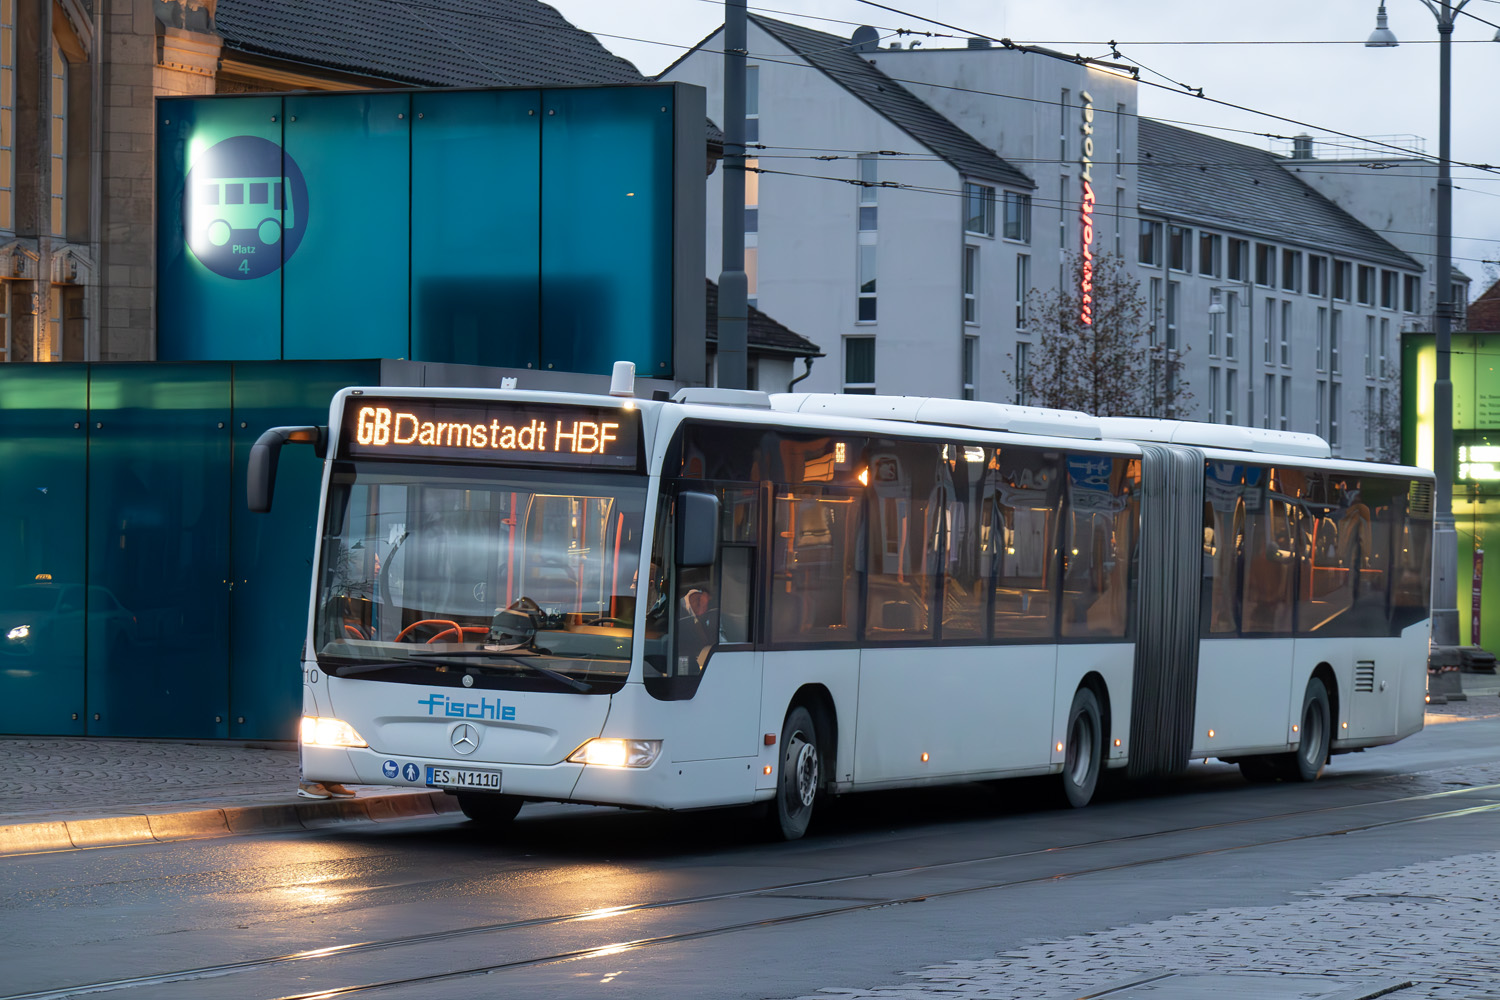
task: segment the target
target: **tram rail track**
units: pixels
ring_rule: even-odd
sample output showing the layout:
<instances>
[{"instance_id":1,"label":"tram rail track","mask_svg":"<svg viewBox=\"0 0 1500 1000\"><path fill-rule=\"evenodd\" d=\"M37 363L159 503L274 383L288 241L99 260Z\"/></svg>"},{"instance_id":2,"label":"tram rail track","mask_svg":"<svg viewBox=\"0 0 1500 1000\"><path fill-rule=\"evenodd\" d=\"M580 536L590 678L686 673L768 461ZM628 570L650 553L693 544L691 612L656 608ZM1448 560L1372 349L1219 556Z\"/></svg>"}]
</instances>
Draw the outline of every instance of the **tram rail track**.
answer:
<instances>
[{"instance_id":1,"label":"tram rail track","mask_svg":"<svg viewBox=\"0 0 1500 1000\"><path fill-rule=\"evenodd\" d=\"M981 879L966 885L917 893L889 893L872 898L801 895L812 891L941 873L972 867L1050 857L1216 831L1292 821L1356 810L1367 810L1500 793L1500 784L1488 784L1157 830L1061 845L718 892L647 901L342 944L264 957L0 996L0 1000L57 1000L212 979L317 962L361 957L384 951L639 914L757 898L845 900L836 905L782 915L726 922L659 935L612 940L602 944L424 974L332 986L309 992L255 994L271 1000L321 1000L574 961L895 906L1137 869L1155 865L1427 822L1500 812L1500 801L1279 836L1252 838L1246 842L1184 851L1170 851L1114 863L1077 866L1017 877Z\"/></svg>"}]
</instances>

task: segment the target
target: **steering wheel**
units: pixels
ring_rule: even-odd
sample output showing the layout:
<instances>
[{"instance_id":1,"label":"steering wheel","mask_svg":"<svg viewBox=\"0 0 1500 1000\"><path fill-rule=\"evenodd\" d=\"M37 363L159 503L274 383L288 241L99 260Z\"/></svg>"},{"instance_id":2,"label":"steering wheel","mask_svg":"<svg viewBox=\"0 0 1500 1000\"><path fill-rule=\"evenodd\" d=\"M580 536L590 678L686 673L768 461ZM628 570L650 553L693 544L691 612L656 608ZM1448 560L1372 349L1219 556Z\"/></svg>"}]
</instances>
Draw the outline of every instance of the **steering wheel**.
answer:
<instances>
[{"instance_id":1,"label":"steering wheel","mask_svg":"<svg viewBox=\"0 0 1500 1000\"><path fill-rule=\"evenodd\" d=\"M409 625L398 634L395 641L400 642L421 625L443 625L448 627L436 634L440 635L453 631L462 636L462 627L453 621L440 619L423 619Z\"/></svg>"}]
</instances>

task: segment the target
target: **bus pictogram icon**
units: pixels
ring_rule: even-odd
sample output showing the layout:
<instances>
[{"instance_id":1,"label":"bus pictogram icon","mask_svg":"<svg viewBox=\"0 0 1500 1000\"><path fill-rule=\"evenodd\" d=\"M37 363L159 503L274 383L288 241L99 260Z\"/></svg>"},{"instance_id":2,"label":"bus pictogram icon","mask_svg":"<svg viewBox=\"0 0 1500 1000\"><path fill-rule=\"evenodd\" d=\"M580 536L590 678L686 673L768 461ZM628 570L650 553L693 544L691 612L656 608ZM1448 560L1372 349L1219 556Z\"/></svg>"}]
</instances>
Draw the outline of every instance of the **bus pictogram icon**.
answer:
<instances>
[{"instance_id":1,"label":"bus pictogram icon","mask_svg":"<svg viewBox=\"0 0 1500 1000\"><path fill-rule=\"evenodd\" d=\"M305 181L295 162L275 142L255 136L235 136L213 145L196 159L186 178L183 199L184 238L196 259L220 276L241 280L258 278L275 272L296 251L306 224L307 191Z\"/></svg>"}]
</instances>

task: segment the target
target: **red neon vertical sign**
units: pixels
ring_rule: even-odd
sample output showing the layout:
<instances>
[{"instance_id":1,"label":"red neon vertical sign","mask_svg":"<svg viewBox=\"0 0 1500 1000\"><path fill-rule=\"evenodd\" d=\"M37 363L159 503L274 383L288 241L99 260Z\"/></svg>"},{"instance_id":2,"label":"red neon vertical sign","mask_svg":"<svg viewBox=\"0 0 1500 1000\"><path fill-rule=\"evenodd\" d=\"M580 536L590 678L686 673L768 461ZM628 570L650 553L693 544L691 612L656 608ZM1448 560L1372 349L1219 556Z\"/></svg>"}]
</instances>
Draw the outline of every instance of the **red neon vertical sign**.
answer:
<instances>
[{"instance_id":1,"label":"red neon vertical sign","mask_svg":"<svg viewBox=\"0 0 1500 1000\"><path fill-rule=\"evenodd\" d=\"M1081 243L1080 306L1080 322L1084 325L1092 325L1092 294L1094 225L1093 220L1096 199L1092 184L1091 172L1094 149L1093 133L1094 109L1091 95L1085 91L1081 93L1082 107L1082 150L1080 159L1082 192L1080 210Z\"/></svg>"}]
</instances>

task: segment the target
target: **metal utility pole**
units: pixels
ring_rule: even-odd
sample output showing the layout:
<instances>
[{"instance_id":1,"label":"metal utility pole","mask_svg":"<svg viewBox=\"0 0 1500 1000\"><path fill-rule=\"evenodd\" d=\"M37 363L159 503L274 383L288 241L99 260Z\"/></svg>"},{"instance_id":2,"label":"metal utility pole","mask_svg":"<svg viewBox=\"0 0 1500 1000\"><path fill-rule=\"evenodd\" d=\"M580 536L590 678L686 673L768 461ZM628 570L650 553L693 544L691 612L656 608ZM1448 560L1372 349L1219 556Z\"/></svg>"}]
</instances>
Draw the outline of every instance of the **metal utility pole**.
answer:
<instances>
[{"instance_id":1,"label":"metal utility pole","mask_svg":"<svg viewBox=\"0 0 1500 1000\"><path fill-rule=\"evenodd\" d=\"M747 41L746 0L725 0L724 47L724 105L722 126L725 133L722 190L722 256L718 295L717 330L717 383L721 388L748 389L747 340L748 310L747 306L748 286L744 265L745 177L745 75Z\"/></svg>"},{"instance_id":2,"label":"metal utility pole","mask_svg":"<svg viewBox=\"0 0 1500 1000\"><path fill-rule=\"evenodd\" d=\"M1457 15L1470 0L1421 0L1437 18L1440 45L1439 140L1437 195L1436 301L1435 320L1436 376L1434 391L1433 470L1435 477L1431 641L1429 669L1455 668L1459 662L1459 638L1457 598L1457 536L1451 503L1455 471L1453 459L1453 388L1451 378L1451 331L1457 308L1452 299L1452 188L1450 172L1451 134L1451 40ZM1366 43L1368 47L1395 47L1399 42L1387 26L1385 4L1378 5L1377 28Z\"/></svg>"}]
</instances>

